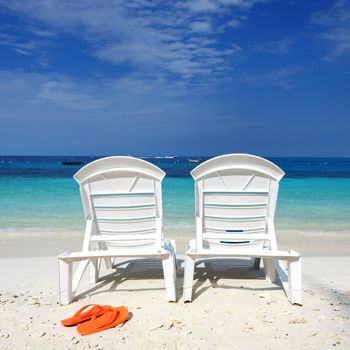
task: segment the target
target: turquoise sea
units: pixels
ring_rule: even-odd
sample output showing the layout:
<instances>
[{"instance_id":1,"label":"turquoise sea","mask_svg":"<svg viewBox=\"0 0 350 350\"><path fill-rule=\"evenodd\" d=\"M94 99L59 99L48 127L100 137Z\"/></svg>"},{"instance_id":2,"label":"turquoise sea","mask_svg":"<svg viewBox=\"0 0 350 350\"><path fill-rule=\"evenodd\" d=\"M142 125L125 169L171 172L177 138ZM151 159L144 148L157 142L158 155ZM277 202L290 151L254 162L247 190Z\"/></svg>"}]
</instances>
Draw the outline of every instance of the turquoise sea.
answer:
<instances>
[{"instance_id":1,"label":"turquoise sea","mask_svg":"<svg viewBox=\"0 0 350 350\"><path fill-rule=\"evenodd\" d=\"M84 220L78 186L71 176L83 165L63 165L61 161L77 161L87 163L99 157L47 157L1 156L0 161L0 232L25 231L29 233L41 231L69 231L84 230ZM326 231L350 231L350 158L269 158L286 172L286 176L281 182L276 221L277 228L285 230ZM164 225L166 230L177 229L187 231L194 229L194 185L189 173L197 164L190 163L188 159L200 158L204 160L208 158L191 156L171 158L147 157L147 160L162 168L167 174L163 186Z\"/></svg>"}]
</instances>

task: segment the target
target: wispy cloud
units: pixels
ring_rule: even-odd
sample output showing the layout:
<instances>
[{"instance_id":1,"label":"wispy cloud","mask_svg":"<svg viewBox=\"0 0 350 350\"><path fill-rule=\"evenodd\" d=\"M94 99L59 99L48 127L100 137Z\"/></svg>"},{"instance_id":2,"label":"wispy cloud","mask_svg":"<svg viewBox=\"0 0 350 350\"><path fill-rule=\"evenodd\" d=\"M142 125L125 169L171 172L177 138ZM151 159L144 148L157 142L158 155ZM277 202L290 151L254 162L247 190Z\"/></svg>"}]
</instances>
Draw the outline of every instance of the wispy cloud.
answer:
<instances>
[{"instance_id":1,"label":"wispy cloud","mask_svg":"<svg viewBox=\"0 0 350 350\"><path fill-rule=\"evenodd\" d=\"M218 1L208 0L194 0L192 1L187 1L180 6L182 6L191 10L191 11L198 12L214 12L218 11L220 7L220 3Z\"/></svg>"},{"instance_id":2,"label":"wispy cloud","mask_svg":"<svg viewBox=\"0 0 350 350\"><path fill-rule=\"evenodd\" d=\"M33 27L35 28L30 28L31 32L37 36L47 38L51 38L57 35L52 31L37 28Z\"/></svg>"},{"instance_id":3,"label":"wispy cloud","mask_svg":"<svg viewBox=\"0 0 350 350\"><path fill-rule=\"evenodd\" d=\"M13 35L2 33L0 33L0 45L10 46L11 47L18 53L25 55L31 55L38 52L38 50L46 44L46 42L42 40L27 40L21 39Z\"/></svg>"},{"instance_id":4,"label":"wispy cloud","mask_svg":"<svg viewBox=\"0 0 350 350\"><path fill-rule=\"evenodd\" d=\"M96 86L96 82L73 80L69 77L45 74L17 72L11 73L0 71L0 92L5 102L2 117L15 118L22 121L27 119L28 112L32 120L36 118L46 125L54 124L64 132L73 125L79 125L75 132L80 133L84 130L99 134L103 142L97 142L100 146L91 141L97 148L103 146L108 138L112 136L113 144L119 143L125 146L124 152L131 152L132 148L130 134L138 138L138 142L150 144L156 138L154 149L158 149L160 137L166 144L170 139L174 140L183 139L190 148L193 140L193 132L213 135L213 133L225 135L230 134L239 127L253 126L254 122L246 120L230 110L230 102L218 105L209 100L204 104L199 100L185 94L175 95L176 86L170 87L165 79L151 80L143 80L141 76L133 75L119 79L111 79ZM170 150L164 149L163 152L173 153L176 149ZM225 122L226 128L219 127ZM183 90L181 84L177 89ZM139 126L135 130L135 122ZM116 141L116 131L119 135ZM179 80L173 84L180 84ZM86 135L79 139L85 139Z\"/></svg>"},{"instance_id":5,"label":"wispy cloud","mask_svg":"<svg viewBox=\"0 0 350 350\"><path fill-rule=\"evenodd\" d=\"M30 73L18 71L10 72L0 70L0 92L3 99L17 99L23 105L43 104L75 110L89 111L94 110L103 110L104 113L116 115L137 115L144 114L148 110L155 110L155 106L162 105L175 105L180 99L194 97L196 93L187 91L183 81L178 80L168 81L165 76L160 75L156 78L138 73L130 74L123 77L112 77L100 80L93 79L74 79L68 75L49 73Z\"/></svg>"},{"instance_id":6,"label":"wispy cloud","mask_svg":"<svg viewBox=\"0 0 350 350\"><path fill-rule=\"evenodd\" d=\"M206 21L196 21L191 24L191 30L194 32L199 32L205 33L205 32L209 33L212 30L210 22Z\"/></svg>"},{"instance_id":7,"label":"wispy cloud","mask_svg":"<svg viewBox=\"0 0 350 350\"><path fill-rule=\"evenodd\" d=\"M350 2L347 0L337 0L332 7L326 10L313 13L311 20L313 24L318 26L322 31L316 37L326 43L329 52L322 58L329 61L333 61L341 57L350 57Z\"/></svg>"},{"instance_id":8,"label":"wispy cloud","mask_svg":"<svg viewBox=\"0 0 350 350\"><path fill-rule=\"evenodd\" d=\"M159 0L154 1L134 0L127 1L121 0L114 0L79 2L67 0L56 1L28 0L24 2L20 0L6 1L0 0L3 7L12 12L23 14L29 18L31 22L36 21L45 25L45 30L31 29L35 35L48 39L52 36L62 33L68 33L89 42L91 46L90 54L98 58L117 65L121 64L128 65L134 72L152 71L154 76L161 75L184 80L188 83L202 81L206 79L214 80L222 76L224 71L234 68L233 62L236 54L240 54L239 46L233 41L225 41L224 48L217 36L224 28L235 27L241 24L243 16L238 20L238 15L246 12L261 0L206 0L166 2ZM24 44L12 43L13 47L29 53L28 49L19 46ZM227 26L222 26L223 21Z\"/></svg>"},{"instance_id":9,"label":"wispy cloud","mask_svg":"<svg viewBox=\"0 0 350 350\"><path fill-rule=\"evenodd\" d=\"M16 98L20 103L28 106L32 104L42 104L46 103L71 109L100 109L108 105L108 99L100 99L99 86L88 81L75 81L66 76L40 73L29 73L17 71L13 72L0 71L0 93L7 98Z\"/></svg>"},{"instance_id":10,"label":"wispy cloud","mask_svg":"<svg viewBox=\"0 0 350 350\"><path fill-rule=\"evenodd\" d=\"M291 52L292 47L294 43L294 40L290 38L284 38L280 40L267 42L262 44L258 45L254 48L253 49L258 52L272 54L287 54Z\"/></svg>"},{"instance_id":11,"label":"wispy cloud","mask_svg":"<svg viewBox=\"0 0 350 350\"><path fill-rule=\"evenodd\" d=\"M296 84L293 78L299 73L306 69L301 67L295 66L286 67L270 71L270 72L259 74L245 74L241 75L238 79L242 82L247 83L254 85L262 86L271 85L280 87L286 90L293 89L296 85Z\"/></svg>"},{"instance_id":12,"label":"wispy cloud","mask_svg":"<svg viewBox=\"0 0 350 350\"><path fill-rule=\"evenodd\" d=\"M236 28L240 26L241 26L241 21L237 19L232 19L227 22L227 26L232 28Z\"/></svg>"},{"instance_id":13,"label":"wispy cloud","mask_svg":"<svg viewBox=\"0 0 350 350\"><path fill-rule=\"evenodd\" d=\"M52 102L59 106L67 107L73 109L100 109L106 106L107 102L97 96L95 91L90 92L86 85L85 87L81 84L77 84L69 80L64 80L52 80L42 83L36 96L37 100L48 101Z\"/></svg>"}]
</instances>

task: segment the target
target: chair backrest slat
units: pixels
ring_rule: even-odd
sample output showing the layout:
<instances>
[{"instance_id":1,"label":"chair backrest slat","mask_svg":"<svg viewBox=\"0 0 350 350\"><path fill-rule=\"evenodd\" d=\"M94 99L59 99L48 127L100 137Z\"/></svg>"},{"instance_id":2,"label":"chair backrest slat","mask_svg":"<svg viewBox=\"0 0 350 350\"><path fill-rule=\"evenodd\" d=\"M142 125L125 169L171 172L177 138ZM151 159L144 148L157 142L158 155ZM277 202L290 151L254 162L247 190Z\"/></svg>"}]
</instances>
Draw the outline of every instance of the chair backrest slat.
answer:
<instances>
[{"instance_id":1,"label":"chair backrest slat","mask_svg":"<svg viewBox=\"0 0 350 350\"><path fill-rule=\"evenodd\" d=\"M102 247L112 248L126 246L152 246L159 249L161 247L162 235L161 229L163 216L161 194L161 182L165 174L162 170L148 162L133 157L109 157L92 162L80 170L75 176L76 180L80 183L86 219L92 218L94 231L91 240L98 243Z\"/></svg>"},{"instance_id":2,"label":"chair backrest slat","mask_svg":"<svg viewBox=\"0 0 350 350\"><path fill-rule=\"evenodd\" d=\"M278 189L278 183L285 173L272 163L262 158L249 155L233 154L211 159L200 165L190 173L195 180L196 206L197 225L202 225L197 228L197 250L209 245L223 245L233 244L251 245L264 244L270 239L266 234L267 221L269 217L273 219L275 211ZM261 239L265 233L266 239ZM237 241L238 237L242 239Z\"/></svg>"}]
</instances>

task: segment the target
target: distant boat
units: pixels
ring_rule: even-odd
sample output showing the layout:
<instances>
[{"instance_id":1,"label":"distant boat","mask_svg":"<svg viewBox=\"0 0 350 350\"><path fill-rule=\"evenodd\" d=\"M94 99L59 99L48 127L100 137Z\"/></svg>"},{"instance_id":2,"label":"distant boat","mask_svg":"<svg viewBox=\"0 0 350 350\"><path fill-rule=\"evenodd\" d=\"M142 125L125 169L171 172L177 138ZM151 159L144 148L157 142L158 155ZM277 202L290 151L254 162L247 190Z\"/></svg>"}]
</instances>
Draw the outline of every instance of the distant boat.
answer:
<instances>
[{"instance_id":1,"label":"distant boat","mask_svg":"<svg viewBox=\"0 0 350 350\"><path fill-rule=\"evenodd\" d=\"M191 163L200 163L201 161L201 159L189 159L187 160Z\"/></svg>"},{"instance_id":2,"label":"distant boat","mask_svg":"<svg viewBox=\"0 0 350 350\"><path fill-rule=\"evenodd\" d=\"M81 161L61 161L61 164L67 166L82 165L85 163Z\"/></svg>"},{"instance_id":3,"label":"distant boat","mask_svg":"<svg viewBox=\"0 0 350 350\"><path fill-rule=\"evenodd\" d=\"M168 156L157 156L153 158L162 159L173 159L178 157L175 155L170 155Z\"/></svg>"}]
</instances>

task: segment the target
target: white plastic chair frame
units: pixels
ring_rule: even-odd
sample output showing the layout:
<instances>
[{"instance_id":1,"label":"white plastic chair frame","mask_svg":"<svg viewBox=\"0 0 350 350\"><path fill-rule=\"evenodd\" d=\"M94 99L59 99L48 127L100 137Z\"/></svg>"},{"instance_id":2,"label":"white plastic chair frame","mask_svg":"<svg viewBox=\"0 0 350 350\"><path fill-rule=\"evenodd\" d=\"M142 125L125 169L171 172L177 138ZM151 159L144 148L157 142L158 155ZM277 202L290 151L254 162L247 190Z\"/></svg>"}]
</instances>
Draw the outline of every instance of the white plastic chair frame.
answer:
<instances>
[{"instance_id":1,"label":"white plastic chair frame","mask_svg":"<svg viewBox=\"0 0 350 350\"><path fill-rule=\"evenodd\" d=\"M164 239L162 231L163 221L161 183L165 175L161 169L150 163L143 160L131 157L120 157L115 156L100 159L87 164L74 175L75 180L79 183L86 223L82 252L65 253L58 255L59 275L59 303L68 304L73 300L84 272L88 265L90 265L90 283L96 283L99 277L101 259L105 261L107 268L112 268L112 259L119 258L125 259L132 258L158 259L162 260L166 291L168 301L176 301L175 283L176 277L176 250L174 241ZM80 262L78 266L73 275L73 262Z\"/></svg>"},{"instance_id":2,"label":"white plastic chair frame","mask_svg":"<svg viewBox=\"0 0 350 350\"><path fill-rule=\"evenodd\" d=\"M302 305L302 286L301 255L295 251L282 251L278 250L274 223L274 219L278 193L279 182L284 175L283 171L272 162L256 156L245 154L229 154L213 158L201 164L190 173L195 181L195 194L196 238L191 241L185 260L184 291L184 301L191 301L195 263L198 260L221 257L222 258L242 258L251 257L254 268L259 268L262 257L267 280L275 282L277 273L288 298L291 303ZM287 260L287 269L282 265L281 260Z\"/></svg>"}]
</instances>

